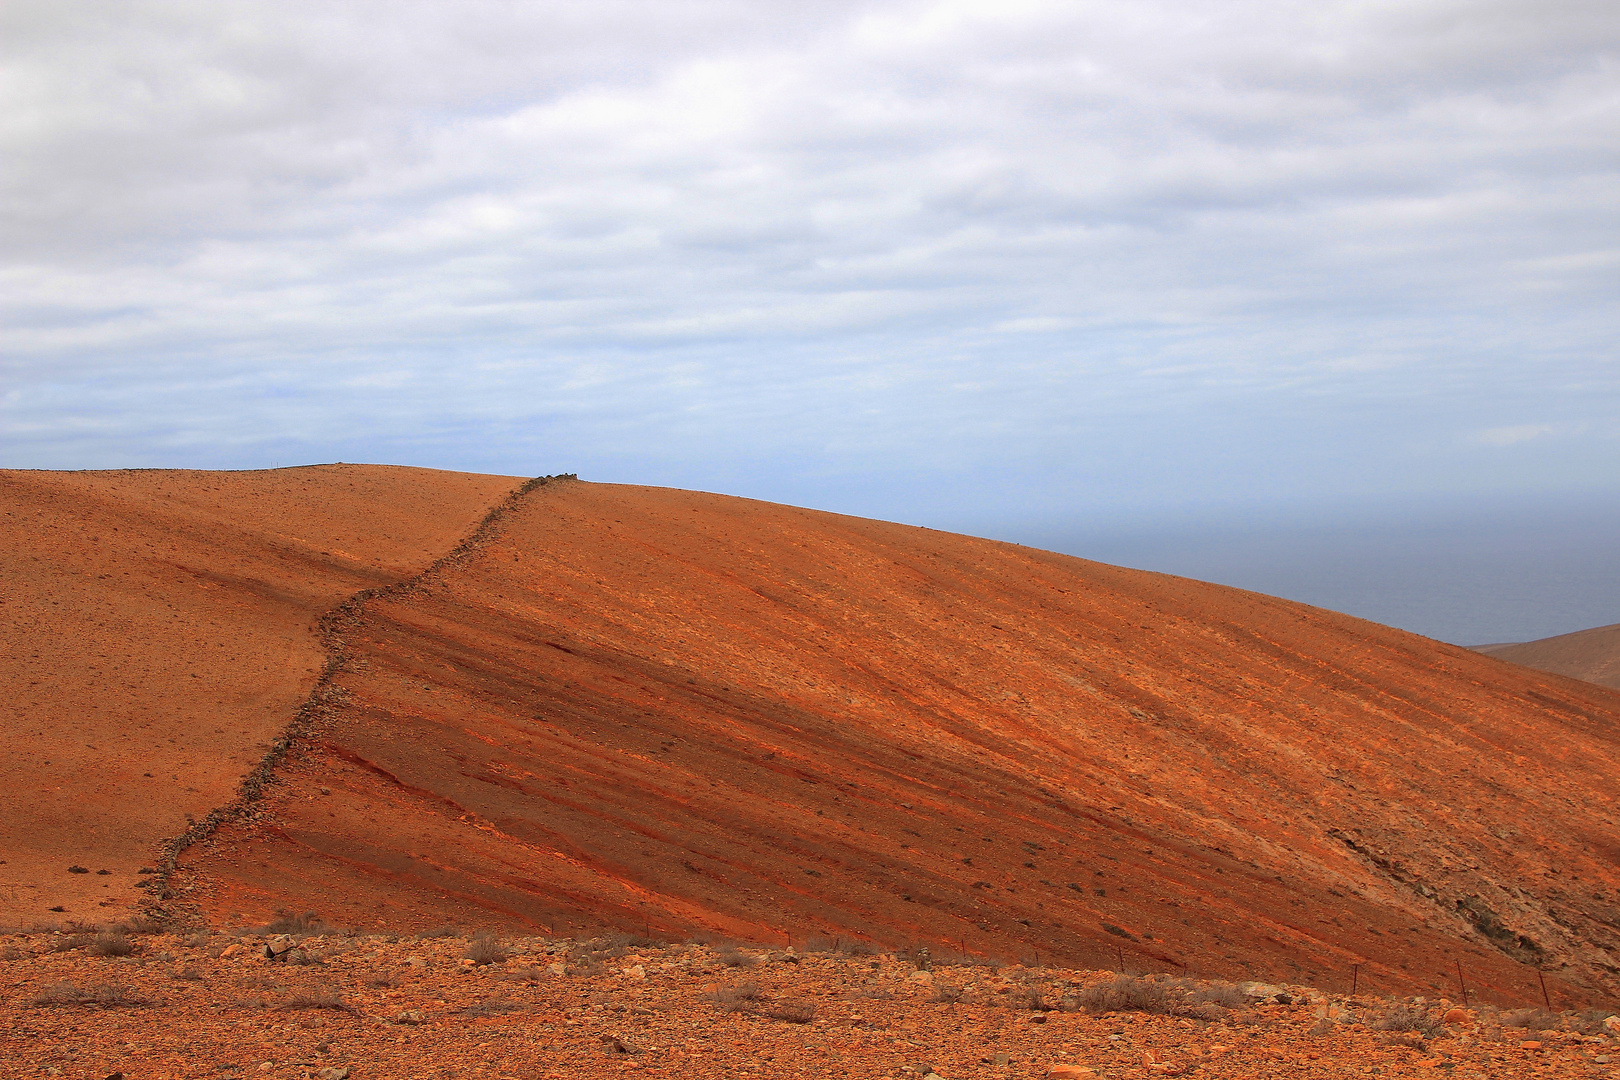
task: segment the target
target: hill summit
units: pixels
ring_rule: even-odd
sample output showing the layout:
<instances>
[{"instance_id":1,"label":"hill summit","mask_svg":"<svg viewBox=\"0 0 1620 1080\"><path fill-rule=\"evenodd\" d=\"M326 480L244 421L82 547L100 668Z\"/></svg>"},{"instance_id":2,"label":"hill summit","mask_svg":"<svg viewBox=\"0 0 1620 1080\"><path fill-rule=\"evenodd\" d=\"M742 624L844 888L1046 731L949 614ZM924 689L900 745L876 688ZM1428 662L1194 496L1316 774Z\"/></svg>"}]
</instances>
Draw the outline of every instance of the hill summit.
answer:
<instances>
[{"instance_id":1,"label":"hill summit","mask_svg":"<svg viewBox=\"0 0 1620 1080\"><path fill-rule=\"evenodd\" d=\"M1538 969L1566 1000L1592 1000L1618 991L1620 694L1352 618L1242 591L958 535L714 495L561 479L526 485L501 503L485 479L484 524L443 558L334 607L306 633L329 656L246 788L177 829L150 894L168 914L232 926L307 907L334 923L407 931L451 923L566 936L612 928L670 940L706 935L783 945L813 937L1084 966L1123 960L1138 969L1326 984L1357 977L1363 989L1419 994L1466 979L1503 1000L1540 1000ZM216 610L222 633L243 613Z\"/></svg>"}]
</instances>

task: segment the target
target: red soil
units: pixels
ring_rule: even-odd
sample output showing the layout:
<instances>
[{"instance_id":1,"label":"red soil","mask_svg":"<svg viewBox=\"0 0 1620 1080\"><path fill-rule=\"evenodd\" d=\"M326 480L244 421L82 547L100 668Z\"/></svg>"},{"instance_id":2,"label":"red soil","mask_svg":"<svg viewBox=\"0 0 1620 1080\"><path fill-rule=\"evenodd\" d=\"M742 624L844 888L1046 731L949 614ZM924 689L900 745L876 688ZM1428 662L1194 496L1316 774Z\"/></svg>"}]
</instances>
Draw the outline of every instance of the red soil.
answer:
<instances>
[{"instance_id":1,"label":"red soil","mask_svg":"<svg viewBox=\"0 0 1620 1080\"><path fill-rule=\"evenodd\" d=\"M1620 689L1620 623L1522 643L1475 646L1475 651L1514 663Z\"/></svg>"},{"instance_id":2,"label":"red soil","mask_svg":"<svg viewBox=\"0 0 1620 1080\"><path fill-rule=\"evenodd\" d=\"M1339 985L1358 964L1362 989L1425 993L1454 982L1459 962L1471 987L1500 1002L1540 1000L1533 964L1547 967L1556 1005L1615 994L1619 919L1620 694L1333 613L1249 593L982 540L718 496L634 487L563 482L525 495L483 546L407 588L371 600L340 630L349 658L335 683L348 697L285 768L255 823L232 825L186 853L176 889L215 925L237 925L289 906L355 926L418 929L447 922L567 934L613 926L669 938L709 931L767 943L824 935L1097 967L1120 954L1135 967Z\"/></svg>"},{"instance_id":3,"label":"red soil","mask_svg":"<svg viewBox=\"0 0 1620 1080\"><path fill-rule=\"evenodd\" d=\"M98 472L0 471L0 683L0 730L10 751L0 758L0 923L16 925L54 918L100 922L123 915L145 901L137 870L153 866L159 844L228 799L310 691L327 657L312 624L322 612L358 590L417 572L453 545L517 482L510 478L371 466L320 466L302 469L232 473L145 470Z\"/></svg>"},{"instance_id":4,"label":"red soil","mask_svg":"<svg viewBox=\"0 0 1620 1080\"><path fill-rule=\"evenodd\" d=\"M1527 1080L1532 1077L1613 1078L1617 1038L1592 1018L1453 1008L1444 1000L1421 1003L1324 994L1308 988L1247 987L1253 995L1286 990L1286 1002L1210 986L1224 1004L1177 1009L1178 1015L1078 1010L1090 989L1112 979L1106 972L934 966L930 973L892 956L721 952L701 947L613 947L533 938L507 940L505 961L467 967L465 940L314 936L300 941L307 964L267 963L263 939L136 937L134 955L99 959L63 935L0 938L0 1076L100 1080L116 1073L135 1079L507 1077L512 1080L631 1074L685 1080L1153 1080L1194 1074L1204 1080ZM1397 1010L1422 1023L1423 1034L1403 1029Z\"/></svg>"}]
</instances>

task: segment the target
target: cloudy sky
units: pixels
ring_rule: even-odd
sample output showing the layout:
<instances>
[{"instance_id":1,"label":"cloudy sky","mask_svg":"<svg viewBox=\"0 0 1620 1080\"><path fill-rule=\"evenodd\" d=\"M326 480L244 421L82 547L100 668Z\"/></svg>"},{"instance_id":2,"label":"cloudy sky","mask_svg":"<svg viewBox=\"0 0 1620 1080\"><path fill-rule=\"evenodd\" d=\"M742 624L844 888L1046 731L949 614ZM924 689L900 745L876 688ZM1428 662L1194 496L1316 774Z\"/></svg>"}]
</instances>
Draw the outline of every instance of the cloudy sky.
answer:
<instances>
[{"instance_id":1,"label":"cloudy sky","mask_svg":"<svg viewBox=\"0 0 1620 1080\"><path fill-rule=\"evenodd\" d=\"M1161 522L1386 515L1398 508L1603 504L1620 496L1620 25L1610 0L1315 2L1172 0L900 2L674 0L433 3L5 0L0 23L0 465L30 467L186 466L232 468L353 459L696 487L1015 538L1152 531Z\"/></svg>"}]
</instances>

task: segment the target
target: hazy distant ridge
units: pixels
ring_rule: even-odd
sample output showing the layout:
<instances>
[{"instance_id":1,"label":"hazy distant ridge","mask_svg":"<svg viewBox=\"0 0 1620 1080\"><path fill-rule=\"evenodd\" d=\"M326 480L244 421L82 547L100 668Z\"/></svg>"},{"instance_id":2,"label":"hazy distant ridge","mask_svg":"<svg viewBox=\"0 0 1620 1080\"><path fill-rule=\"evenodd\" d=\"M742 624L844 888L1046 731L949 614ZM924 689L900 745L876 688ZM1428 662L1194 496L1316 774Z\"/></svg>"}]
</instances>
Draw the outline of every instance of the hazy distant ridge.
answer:
<instances>
[{"instance_id":1,"label":"hazy distant ridge","mask_svg":"<svg viewBox=\"0 0 1620 1080\"><path fill-rule=\"evenodd\" d=\"M1522 643L1495 644L1475 646L1475 651L1525 666L1620 689L1620 623Z\"/></svg>"}]
</instances>

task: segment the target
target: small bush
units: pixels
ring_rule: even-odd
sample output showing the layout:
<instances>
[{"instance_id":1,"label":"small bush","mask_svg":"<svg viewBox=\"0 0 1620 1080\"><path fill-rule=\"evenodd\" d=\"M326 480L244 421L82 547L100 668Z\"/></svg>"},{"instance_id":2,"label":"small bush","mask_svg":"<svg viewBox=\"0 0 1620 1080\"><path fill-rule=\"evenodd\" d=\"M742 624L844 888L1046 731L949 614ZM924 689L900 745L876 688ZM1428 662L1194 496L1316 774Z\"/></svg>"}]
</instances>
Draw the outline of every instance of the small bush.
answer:
<instances>
[{"instance_id":1,"label":"small bush","mask_svg":"<svg viewBox=\"0 0 1620 1080\"><path fill-rule=\"evenodd\" d=\"M52 952L65 952L90 946L95 942L96 935L88 933L75 933L62 937L56 938L49 947Z\"/></svg>"},{"instance_id":2,"label":"small bush","mask_svg":"<svg viewBox=\"0 0 1620 1080\"><path fill-rule=\"evenodd\" d=\"M64 982L48 987L31 1001L37 1007L74 1006L105 1007L134 1006L145 1006L153 1003L135 993L128 988L104 983L84 990L71 983Z\"/></svg>"},{"instance_id":3,"label":"small bush","mask_svg":"<svg viewBox=\"0 0 1620 1080\"><path fill-rule=\"evenodd\" d=\"M1397 1033L1415 1032L1425 1037L1431 1037L1444 1029L1440 1019L1431 1017L1424 1008L1405 1004L1397 1006L1372 1025L1374 1030Z\"/></svg>"},{"instance_id":4,"label":"small bush","mask_svg":"<svg viewBox=\"0 0 1620 1080\"><path fill-rule=\"evenodd\" d=\"M733 946L727 946L717 951L715 959L726 967L741 968L754 966L757 962L756 958Z\"/></svg>"},{"instance_id":5,"label":"small bush","mask_svg":"<svg viewBox=\"0 0 1620 1080\"><path fill-rule=\"evenodd\" d=\"M936 987L933 994L928 999L931 1003L948 1004L954 1004L960 1002L964 994L964 988L941 984Z\"/></svg>"},{"instance_id":6,"label":"small bush","mask_svg":"<svg viewBox=\"0 0 1620 1080\"><path fill-rule=\"evenodd\" d=\"M125 934L143 936L163 933L165 929L164 923L159 920L146 916L139 916L116 924L112 929ZM207 935L203 935L205 941Z\"/></svg>"},{"instance_id":7,"label":"small bush","mask_svg":"<svg viewBox=\"0 0 1620 1080\"><path fill-rule=\"evenodd\" d=\"M353 1007L346 1003L336 991L328 990L314 990L316 991L294 993L277 1006L284 1011L313 1010L325 1009L348 1012L353 1011Z\"/></svg>"},{"instance_id":8,"label":"small bush","mask_svg":"<svg viewBox=\"0 0 1620 1080\"><path fill-rule=\"evenodd\" d=\"M568 974L581 977L590 977L602 974L604 970L603 964L593 959L586 958L570 962L566 968Z\"/></svg>"},{"instance_id":9,"label":"small bush","mask_svg":"<svg viewBox=\"0 0 1620 1080\"><path fill-rule=\"evenodd\" d=\"M525 1007L504 997L493 997L463 1008L459 1011L461 1015L472 1017L490 1017L523 1011Z\"/></svg>"},{"instance_id":10,"label":"small bush","mask_svg":"<svg viewBox=\"0 0 1620 1080\"><path fill-rule=\"evenodd\" d=\"M1194 1004L1211 1004L1230 1009L1236 1009L1245 1005L1249 999L1238 986L1228 983L1217 983L1191 991L1188 1000Z\"/></svg>"},{"instance_id":11,"label":"small bush","mask_svg":"<svg viewBox=\"0 0 1620 1080\"><path fill-rule=\"evenodd\" d=\"M1601 1009L1588 1009L1565 1015L1565 1019L1571 1030L1583 1035L1604 1034L1607 1030L1602 1023L1607 1017L1615 1015L1611 1010Z\"/></svg>"},{"instance_id":12,"label":"small bush","mask_svg":"<svg viewBox=\"0 0 1620 1080\"><path fill-rule=\"evenodd\" d=\"M1036 984L1024 983L1012 988L1009 995L1009 1002L1016 1007L1026 1008L1038 1012L1050 1011L1052 1007L1045 999L1042 989Z\"/></svg>"},{"instance_id":13,"label":"small bush","mask_svg":"<svg viewBox=\"0 0 1620 1080\"><path fill-rule=\"evenodd\" d=\"M178 980L187 981L202 981L204 977L202 973L196 968L188 965L174 973L173 977Z\"/></svg>"},{"instance_id":14,"label":"small bush","mask_svg":"<svg viewBox=\"0 0 1620 1080\"><path fill-rule=\"evenodd\" d=\"M300 914L295 914L282 910L278 910L275 917L262 928L262 932L268 934L283 934L290 935L319 933L325 929L325 925L315 912L307 912Z\"/></svg>"},{"instance_id":15,"label":"small bush","mask_svg":"<svg viewBox=\"0 0 1620 1080\"><path fill-rule=\"evenodd\" d=\"M1161 1014L1173 1011L1166 990L1157 983L1135 976L1119 975L1111 980L1085 987L1074 997L1080 1008L1093 1012L1139 1012Z\"/></svg>"},{"instance_id":16,"label":"small bush","mask_svg":"<svg viewBox=\"0 0 1620 1080\"><path fill-rule=\"evenodd\" d=\"M1527 1008L1505 1012L1500 1015L1500 1023L1506 1027L1519 1027L1538 1031L1558 1029L1561 1025L1561 1017L1541 1008Z\"/></svg>"},{"instance_id":17,"label":"small bush","mask_svg":"<svg viewBox=\"0 0 1620 1080\"><path fill-rule=\"evenodd\" d=\"M507 958L507 953L491 935L479 935L473 939L463 953L463 958L472 960L477 967L501 963Z\"/></svg>"},{"instance_id":18,"label":"small bush","mask_svg":"<svg viewBox=\"0 0 1620 1080\"><path fill-rule=\"evenodd\" d=\"M97 935L87 949L94 955L105 957L122 957L131 955L136 951L134 945L126 935L117 931L109 931Z\"/></svg>"},{"instance_id":19,"label":"small bush","mask_svg":"<svg viewBox=\"0 0 1620 1080\"><path fill-rule=\"evenodd\" d=\"M815 1003L791 1001L780 1003L764 1011L763 1015L770 1018L796 1024L807 1024L813 1021L816 1011Z\"/></svg>"},{"instance_id":20,"label":"small bush","mask_svg":"<svg viewBox=\"0 0 1620 1080\"><path fill-rule=\"evenodd\" d=\"M819 954L835 952L837 947L834 941L825 937L817 936L808 938L804 943L801 952L808 954Z\"/></svg>"},{"instance_id":21,"label":"small bush","mask_svg":"<svg viewBox=\"0 0 1620 1080\"><path fill-rule=\"evenodd\" d=\"M546 970L531 964L507 969L494 976L498 980L512 982L537 983L543 980L547 974Z\"/></svg>"},{"instance_id":22,"label":"small bush","mask_svg":"<svg viewBox=\"0 0 1620 1080\"><path fill-rule=\"evenodd\" d=\"M760 1001L765 996L757 983L749 982L734 987L718 989L713 995L714 1002L727 1011L734 1012L746 1011L753 1007L753 1003Z\"/></svg>"}]
</instances>

